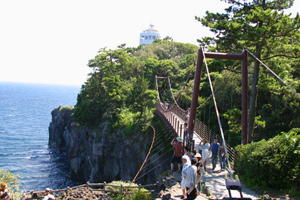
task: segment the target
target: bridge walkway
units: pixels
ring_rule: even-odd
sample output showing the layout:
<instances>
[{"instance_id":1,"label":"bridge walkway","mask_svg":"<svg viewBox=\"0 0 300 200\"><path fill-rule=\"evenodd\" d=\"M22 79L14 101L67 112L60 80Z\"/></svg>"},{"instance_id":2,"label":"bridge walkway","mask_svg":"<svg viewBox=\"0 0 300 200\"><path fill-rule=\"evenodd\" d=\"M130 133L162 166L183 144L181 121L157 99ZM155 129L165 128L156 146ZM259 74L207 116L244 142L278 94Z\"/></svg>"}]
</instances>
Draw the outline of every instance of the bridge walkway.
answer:
<instances>
[{"instance_id":1,"label":"bridge walkway","mask_svg":"<svg viewBox=\"0 0 300 200\"><path fill-rule=\"evenodd\" d=\"M216 170L212 171L211 157L209 157L207 161L207 171L203 177L203 181L205 184L207 189L211 196L206 196L202 194L197 197L197 200L202 199L218 199L229 198L229 194L225 184L225 178L230 176L228 171L220 171L220 166L218 161ZM183 116L185 111L176 106L172 107L168 110L163 109L158 103L157 105L157 109L173 128L177 135L183 137L183 126L184 122ZM207 137L209 131L200 129L200 131L194 131L193 137L194 143L194 147L196 150L198 146L202 139L200 135L203 135L204 131L204 138L208 138ZM258 199L260 197L255 192L248 189L242 184L242 194L244 198ZM179 188L172 193L172 199L179 199L182 194L181 188ZM236 190L231 190L231 194L233 198L240 198L240 193ZM229 159L232 160L234 152L230 152ZM234 150L229 146L228 144L229 150ZM210 134L209 138L213 137Z\"/></svg>"}]
</instances>

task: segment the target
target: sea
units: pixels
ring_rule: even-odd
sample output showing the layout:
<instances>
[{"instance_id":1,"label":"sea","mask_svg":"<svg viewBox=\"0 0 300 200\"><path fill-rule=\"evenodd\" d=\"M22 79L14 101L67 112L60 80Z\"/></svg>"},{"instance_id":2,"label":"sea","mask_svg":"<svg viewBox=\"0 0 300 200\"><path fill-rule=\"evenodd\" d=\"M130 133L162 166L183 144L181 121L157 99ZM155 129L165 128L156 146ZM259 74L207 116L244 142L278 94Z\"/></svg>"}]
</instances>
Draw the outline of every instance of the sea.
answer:
<instances>
[{"instance_id":1,"label":"sea","mask_svg":"<svg viewBox=\"0 0 300 200\"><path fill-rule=\"evenodd\" d=\"M21 178L20 191L27 192L33 190L43 190L47 187L54 189L70 187L79 184L70 180L69 173L69 167L65 155L58 152L54 149L48 146L49 133L48 128L51 121L51 111L59 106L73 106L76 104L77 96L80 90L80 86L69 86L21 83L16 83L0 82L0 168L9 170L14 174L18 174Z\"/></svg>"}]
</instances>

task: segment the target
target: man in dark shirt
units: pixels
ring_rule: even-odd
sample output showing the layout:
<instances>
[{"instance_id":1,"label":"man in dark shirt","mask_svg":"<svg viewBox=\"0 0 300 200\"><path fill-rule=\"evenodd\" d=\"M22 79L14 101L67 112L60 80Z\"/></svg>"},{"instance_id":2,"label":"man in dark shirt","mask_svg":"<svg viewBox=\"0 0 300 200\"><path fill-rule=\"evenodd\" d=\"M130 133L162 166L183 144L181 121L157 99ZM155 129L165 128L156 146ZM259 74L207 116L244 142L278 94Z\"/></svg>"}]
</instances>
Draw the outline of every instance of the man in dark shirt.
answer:
<instances>
[{"instance_id":1,"label":"man in dark shirt","mask_svg":"<svg viewBox=\"0 0 300 200\"><path fill-rule=\"evenodd\" d=\"M213 171L215 168L217 163L218 155L218 149L220 146L219 142L218 144L218 140L219 139L215 138L213 143L211 145L212 157Z\"/></svg>"},{"instance_id":2,"label":"man in dark shirt","mask_svg":"<svg viewBox=\"0 0 300 200\"><path fill-rule=\"evenodd\" d=\"M174 169L174 163L177 162L178 166L178 171L182 170L181 169L182 160L183 150L182 152L183 146L183 139L181 137L177 137L172 140L171 144L174 148L174 153L171 160L171 171L175 170Z\"/></svg>"}]
</instances>

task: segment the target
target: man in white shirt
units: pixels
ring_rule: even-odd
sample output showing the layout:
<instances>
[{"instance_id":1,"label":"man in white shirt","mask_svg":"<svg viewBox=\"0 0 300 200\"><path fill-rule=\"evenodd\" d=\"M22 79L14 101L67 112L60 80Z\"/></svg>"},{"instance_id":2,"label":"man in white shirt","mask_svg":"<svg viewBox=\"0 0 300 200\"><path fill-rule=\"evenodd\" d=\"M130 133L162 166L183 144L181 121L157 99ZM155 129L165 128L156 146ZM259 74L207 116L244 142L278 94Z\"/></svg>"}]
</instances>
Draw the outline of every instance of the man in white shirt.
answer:
<instances>
[{"instance_id":1,"label":"man in white shirt","mask_svg":"<svg viewBox=\"0 0 300 200\"><path fill-rule=\"evenodd\" d=\"M186 192L186 188L185 183L186 185L187 170L190 165L191 164L190 159L187 155L185 155L182 157L183 165L182 170L181 175L182 173L181 182L181 186L183 194L182 198L180 199L185 199L183 198L187 197Z\"/></svg>"},{"instance_id":2,"label":"man in white shirt","mask_svg":"<svg viewBox=\"0 0 300 200\"><path fill-rule=\"evenodd\" d=\"M45 189L46 197L45 195L44 200L55 200L55 197L54 196L50 194L51 189L47 188Z\"/></svg>"},{"instance_id":3,"label":"man in white shirt","mask_svg":"<svg viewBox=\"0 0 300 200\"><path fill-rule=\"evenodd\" d=\"M186 200L192 200L196 198L197 196L196 182L197 170L196 164L198 159L194 158L191 161L191 165L189 166L187 170L187 174L185 186L186 186L187 196Z\"/></svg>"}]
</instances>

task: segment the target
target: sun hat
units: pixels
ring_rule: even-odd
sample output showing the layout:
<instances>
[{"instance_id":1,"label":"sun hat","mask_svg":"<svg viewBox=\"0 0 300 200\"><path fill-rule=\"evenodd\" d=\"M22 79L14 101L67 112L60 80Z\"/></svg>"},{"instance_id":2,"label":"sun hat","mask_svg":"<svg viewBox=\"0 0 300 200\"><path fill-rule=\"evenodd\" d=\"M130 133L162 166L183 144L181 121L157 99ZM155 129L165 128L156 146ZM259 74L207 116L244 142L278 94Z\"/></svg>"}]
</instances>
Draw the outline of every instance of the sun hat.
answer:
<instances>
[{"instance_id":1,"label":"sun hat","mask_svg":"<svg viewBox=\"0 0 300 200\"><path fill-rule=\"evenodd\" d=\"M176 137L176 140L179 142L183 142L183 139L180 137Z\"/></svg>"},{"instance_id":2,"label":"sun hat","mask_svg":"<svg viewBox=\"0 0 300 200\"><path fill-rule=\"evenodd\" d=\"M196 153L195 157L198 158L196 157L201 157L199 158L203 157L198 153Z\"/></svg>"}]
</instances>

